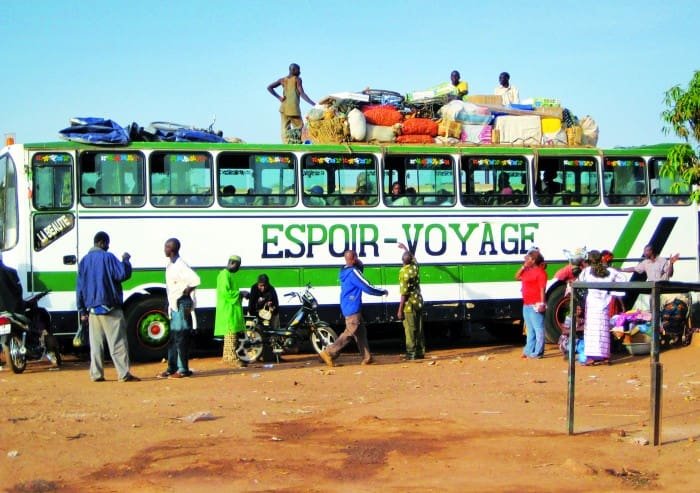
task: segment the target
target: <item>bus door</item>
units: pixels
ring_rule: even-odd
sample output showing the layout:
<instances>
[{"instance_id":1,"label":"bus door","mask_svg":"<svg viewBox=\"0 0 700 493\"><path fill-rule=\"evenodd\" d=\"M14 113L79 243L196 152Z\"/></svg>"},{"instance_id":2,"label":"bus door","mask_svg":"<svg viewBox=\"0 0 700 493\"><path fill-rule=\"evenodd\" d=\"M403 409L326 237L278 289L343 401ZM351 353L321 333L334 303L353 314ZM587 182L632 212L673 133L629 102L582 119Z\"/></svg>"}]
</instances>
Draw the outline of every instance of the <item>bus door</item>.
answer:
<instances>
[{"instance_id":1,"label":"bus door","mask_svg":"<svg viewBox=\"0 0 700 493\"><path fill-rule=\"evenodd\" d=\"M61 309L61 307L75 309L75 285L77 269L77 219L75 205L75 192L74 175L75 161L73 153L63 152L37 152L29 156L32 176L32 208L30 217L31 243L31 260L28 290L32 292L47 290L51 291L47 302L51 308Z\"/></svg>"}]
</instances>

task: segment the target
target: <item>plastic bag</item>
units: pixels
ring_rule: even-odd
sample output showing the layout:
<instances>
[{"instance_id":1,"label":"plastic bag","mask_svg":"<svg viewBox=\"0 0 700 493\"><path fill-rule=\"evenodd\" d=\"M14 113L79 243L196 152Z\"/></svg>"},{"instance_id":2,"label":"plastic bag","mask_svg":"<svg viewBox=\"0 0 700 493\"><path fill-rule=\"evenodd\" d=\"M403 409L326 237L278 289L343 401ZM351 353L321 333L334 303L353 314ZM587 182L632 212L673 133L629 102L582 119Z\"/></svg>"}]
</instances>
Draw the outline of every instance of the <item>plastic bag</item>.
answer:
<instances>
[{"instance_id":1,"label":"plastic bag","mask_svg":"<svg viewBox=\"0 0 700 493\"><path fill-rule=\"evenodd\" d=\"M89 342L88 337L89 331L87 323L81 322L77 331L72 341L73 347L78 348L87 346Z\"/></svg>"},{"instance_id":2,"label":"plastic bag","mask_svg":"<svg viewBox=\"0 0 700 493\"><path fill-rule=\"evenodd\" d=\"M586 145L595 146L597 145L599 130L597 123L588 115L580 120L579 124L582 129L582 144Z\"/></svg>"}]
</instances>

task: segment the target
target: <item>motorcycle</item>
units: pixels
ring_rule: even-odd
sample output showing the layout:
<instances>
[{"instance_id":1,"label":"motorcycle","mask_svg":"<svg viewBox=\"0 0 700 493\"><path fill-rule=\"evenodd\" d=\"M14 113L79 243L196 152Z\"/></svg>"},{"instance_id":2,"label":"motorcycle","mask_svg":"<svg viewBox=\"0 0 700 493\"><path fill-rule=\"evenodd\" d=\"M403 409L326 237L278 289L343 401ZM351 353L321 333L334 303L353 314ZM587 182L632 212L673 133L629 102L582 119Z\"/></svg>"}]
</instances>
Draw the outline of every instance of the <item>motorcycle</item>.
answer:
<instances>
[{"instance_id":1,"label":"motorcycle","mask_svg":"<svg viewBox=\"0 0 700 493\"><path fill-rule=\"evenodd\" d=\"M61 365L61 358L57 338L51 334L51 317L47 310L38 306L38 301L50 292L46 291L36 294L25 301L25 313L0 312L0 348L4 348L5 358L9 363L14 373L23 373L29 360L38 361L47 360L56 367Z\"/></svg>"},{"instance_id":2,"label":"motorcycle","mask_svg":"<svg viewBox=\"0 0 700 493\"><path fill-rule=\"evenodd\" d=\"M236 349L239 359L248 363L256 362L263 355L264 351L271 351L278 363L281 354L293 354L298 352L304 344L310 342L316 352L320 353L326 346L333 343L337 339L337 334L328 323L321 321L317 312L318 302L310 291L312 285L308 284L304 292L286 292L285 297L297 297L301 305L289 322L286 327L273 328L269 317L253 316L246 316L246 323L245 338L240 338Z\"/></svg>"}]
</instances>

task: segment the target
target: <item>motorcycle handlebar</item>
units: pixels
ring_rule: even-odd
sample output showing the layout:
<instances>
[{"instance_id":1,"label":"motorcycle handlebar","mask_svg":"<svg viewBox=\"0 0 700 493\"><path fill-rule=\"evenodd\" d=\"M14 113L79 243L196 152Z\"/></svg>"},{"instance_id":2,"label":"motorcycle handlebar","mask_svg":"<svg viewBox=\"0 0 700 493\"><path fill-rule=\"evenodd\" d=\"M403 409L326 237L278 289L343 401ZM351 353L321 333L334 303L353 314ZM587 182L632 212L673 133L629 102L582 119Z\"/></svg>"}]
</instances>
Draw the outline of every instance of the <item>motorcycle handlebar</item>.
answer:
<instances>
[{"instance_id":1,"label":"motorcycle handlebar","mask_svg":"<svg viewBox=\"0 0 700 493\"><path fill-rule=\"evenodd\" d=\"M50 293L50 292L51 291L47 290L35 294L25 300L25 303L31 303L36 302Z\"/></svg>"}]
</instances>

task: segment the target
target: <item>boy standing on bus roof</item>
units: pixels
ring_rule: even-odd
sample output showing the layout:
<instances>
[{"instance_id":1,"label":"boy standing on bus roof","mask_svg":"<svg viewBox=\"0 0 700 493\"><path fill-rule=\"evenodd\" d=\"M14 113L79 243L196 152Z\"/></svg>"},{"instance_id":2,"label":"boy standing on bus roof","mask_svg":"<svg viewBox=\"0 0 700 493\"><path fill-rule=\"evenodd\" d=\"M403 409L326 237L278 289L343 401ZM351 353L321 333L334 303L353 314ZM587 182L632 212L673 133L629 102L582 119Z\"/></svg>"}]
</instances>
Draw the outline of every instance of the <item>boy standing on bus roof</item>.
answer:
<instances>
[{"instance_id":1,"label":"boy standing on bus roof","mask_svg":"<svg viewBox=\"0 0 700 493\"><path fill-rule=\"evenodd\" d=\"M111 358L117 372L119 381L126 382L139 381L141 380L130 373L126 325L122 308L123 302L123 292L121 283L131 277L132 270L129 253L123 253L121 263L113 253L108 252L110 239L107 233L100 231L94 237L94 245L79 263L76 289L77 293L77 306L82 322L89 321L89 336L91 356L90 377L94 382L104 381L104 341L107 341Z\"/></svg>"},{"instance_id":2,"label":"boy standing on bus roof","mask_svg":"<svg viewBox=\"0 0 700 493\"><path fill-rule=\"evenodd\" d=\"M240 290L236 275L241 265L241 256L233 255L229 257L227 266L218 274L216 289L216 307L214 336L224 336L223 362L233 364L238 367L243 367L247 366L245 362L241 361L236 352L239 340L245 334L245 321L242 306L242 298L249 298L249 292Z\"/></svg>"},{"instance_id":3,"label":"boy standing on bus roof","mask_svg":"<svg viewBox=\"0 0 700 493\"><path fill-rule=\"evenodd\" d=\"M399 248L403 249L402 261L403 265L399 273L400 301L397 313L397 319L403 320L406 342L406 360L424 359L425 351L425 342L422 317L423 303L420 287L420 280L419 267L414 256L403 243L399 243Z\"/></svg>"},{"instance_id":4,"label":"boy standing on bus roof","mask_svg":"<svg viewBox=\"0 0 700 493\"><path fill-rule=\"evenodd\" d=\"M288 130L295 128L301 129L303 125L303 121L301 117L300 102L300 97L313 107L315 104L305 93L300 75L300 68L298 64L292 63L289 67L289 73L287 77L280 78L268 85L267 89L274 97L280 101L281 125L281 134L283 143L289 143ZM283 93L282 97L274 90L282 85Z\"/></svg>"},{"instance_id":5,"label":"boy standing on bus roof","mask_svg":"<svg viewBox=\"0 0 700 493\"><path fill-rule=\"evenodd\" d=\"M341 311L345 318L346 328L333 344L329 345L319 354L328 366L334 366L333 360L337 358L340 352L351 340L355 341L362 358L362 364L365 365L374 363L369 348L366 328L361 313L363 292L377 296L388 296L388 291L384 289L379 289L371 285L364 277L362 273L362 264L358 259L355 250L346 250L344 254L345 266L341 267L340 276L341 288L340 303Z\"/></svg>"},{"instance_id":6,"label":"boy standing on bus roof","mask_svg":"<svg viewBox=\"0 0 700 493\"><path fill-rule=\"evenodd\" d=\"M165 242L164 249L165 256L169 259L165 272L166 287L170 322L170 335L168 347L167 367L166 371L158 375L159 378L179 378L191 376L192 372L188 365L188 356L193 313L195 305L194 290L201 282L199 277L179 255L181 244L177 238L170 238Z\"/></svg>"}]
</instances>

